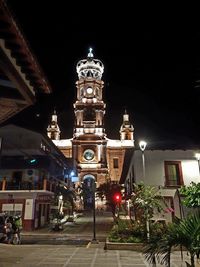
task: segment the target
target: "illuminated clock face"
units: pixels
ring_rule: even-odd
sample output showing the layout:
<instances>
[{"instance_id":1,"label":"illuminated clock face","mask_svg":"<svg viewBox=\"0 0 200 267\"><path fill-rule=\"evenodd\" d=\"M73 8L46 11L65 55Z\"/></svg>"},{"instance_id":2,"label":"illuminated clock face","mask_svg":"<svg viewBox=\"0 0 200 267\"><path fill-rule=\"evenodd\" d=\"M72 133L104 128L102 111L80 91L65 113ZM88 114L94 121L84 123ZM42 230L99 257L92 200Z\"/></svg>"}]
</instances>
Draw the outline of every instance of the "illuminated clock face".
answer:
<instances>
[{"instance_id":1,"label":"illuminated clock face","mask_svg":"<svg viewBox=\"0 0 200 267\"><path fill-rule=\"evenodd\" d=\"M88 87L86 90L88 94L92 94L93 90L91 87Z\"/></svg>"},{"instance_id":2,"label":"illuminated clock face","mask_svg":"<svg viewBox=\"0 0 200 267\"><path fill-rule=\"evenodd\" d=\"M90 149L86 149L88 150L85 150L83 155L86 160L92 160L94 157L94 151Z\"/></svg>"}]
</instances>

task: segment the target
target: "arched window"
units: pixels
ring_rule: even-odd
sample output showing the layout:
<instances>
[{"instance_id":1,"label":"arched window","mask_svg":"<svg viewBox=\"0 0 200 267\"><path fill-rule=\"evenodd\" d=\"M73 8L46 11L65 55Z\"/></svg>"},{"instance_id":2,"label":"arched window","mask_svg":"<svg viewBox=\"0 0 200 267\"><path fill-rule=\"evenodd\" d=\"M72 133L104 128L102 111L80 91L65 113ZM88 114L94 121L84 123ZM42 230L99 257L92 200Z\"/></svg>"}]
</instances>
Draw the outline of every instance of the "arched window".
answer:
<instances>
[{"instance_id":1,"label":"arched window","mask_svg":"<svg viewBox=\"0 0 200 267\"><path fill-rule=\"evenodd\" d=\"M84 109L83 118L84 121L95 121L96 115L94 109L90 108L91 109L88 108L86 109Z\"/></svg>"}]
</instances>

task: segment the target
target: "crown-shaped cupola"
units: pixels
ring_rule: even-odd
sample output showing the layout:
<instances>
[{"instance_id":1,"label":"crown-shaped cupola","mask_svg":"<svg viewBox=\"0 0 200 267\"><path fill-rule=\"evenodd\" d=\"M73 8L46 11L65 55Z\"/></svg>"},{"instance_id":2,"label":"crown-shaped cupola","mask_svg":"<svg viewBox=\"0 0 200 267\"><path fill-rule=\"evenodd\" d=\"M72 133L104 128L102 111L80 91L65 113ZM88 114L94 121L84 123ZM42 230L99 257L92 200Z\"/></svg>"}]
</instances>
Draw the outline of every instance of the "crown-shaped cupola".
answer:
<instances>
[{"instance_id":1,"label":"crown-shaped cupola","mask_svg":"<svg viewBox=\"0 0 200 267\"><path fill-rule=\"evenodd\" d=\"M123 122L120 128L120 139L123 140L133 140L134 137L133 136L134 128L132 124L130 123L129 118L129 114L128 116L126 109L123 115Z\"/></svg>"},{"instance_id":2,"label":"crown-shaped cupola","mask_svg":"<svg viewBox=\"0 0 200 267\"><path fill-rule=\"evenodd\" d=\"M82 79L93 78L99 80L101 80L103 72L104 72L104 67L103 63L99 60L98 59L94 59L94 56L92 52L92 48L90 48L89 51L87 58L87 59L80 60L77 64L76 69L78 74L79 80Z\"/></svg>"}]
</instances>

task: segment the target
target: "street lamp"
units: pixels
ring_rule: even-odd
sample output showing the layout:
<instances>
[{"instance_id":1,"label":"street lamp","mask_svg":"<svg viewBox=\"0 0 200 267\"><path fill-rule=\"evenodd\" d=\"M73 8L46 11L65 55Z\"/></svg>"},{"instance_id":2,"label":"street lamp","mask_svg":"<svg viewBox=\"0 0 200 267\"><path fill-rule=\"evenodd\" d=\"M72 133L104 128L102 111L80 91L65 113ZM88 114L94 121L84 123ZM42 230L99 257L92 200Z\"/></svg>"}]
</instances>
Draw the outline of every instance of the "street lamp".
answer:
<instances>
[{"instance_id":1,"label":"street lamp","mask_svg":"<svg viewBox=\"0 0 200 267\"><path fill-rule=\"evenodd\" d=\"M145 161L144 152L147 144L148 143L144 141L140 141L139 144L139 146L142 152L142 157L143 173L143 178L145 181ZM146 224L147 236L147 240L149 243L150 235L150 229L149 222L148 207L147 209L147 215Z\"/></svg>"},{"instance_id":2,"label":"street lamp","mask_svg":"<svg viewBox=\"0 0 200 267\"><path fill-rule=\"evenodd\" d=\"M72 170L70 173L70 177L73 177L75 174L76 173Z\"/></svg>"},{"instance_id":3,"label":"street lamp","mask_svg":"<svg viewBox=\"0 0 200 267\"><path fill-rule=\"evenodd\" d=\"M144 141L140 141L139 144L140 149L142 152L142 159L143 173L143 179L145 179L145 160L144 153L147 143Z\"/></svg>"},{"instance_id":4,"label":"street lamp","mask_svg":"<svg viewBox=\"0 0 200 267\"><path fill-rule=\"evenodd\" d=\"M93 205L93 236L92 243L98 243L97 239L96 238L96 212L95 208L96 204L95 197L96 187L96 183L94 179L92 185L93 199L92 203Z\"/></svg>"},{"instance_id":5,"label":"street lamp","mask_svg":"<svg viewBox=\"0 0 200 267\"><path fill-rule=\"evenodd\" d=\"M198 162L199 172L200 175L200 153L196 153L195 156Z\"/></svg>"}]
</instances>

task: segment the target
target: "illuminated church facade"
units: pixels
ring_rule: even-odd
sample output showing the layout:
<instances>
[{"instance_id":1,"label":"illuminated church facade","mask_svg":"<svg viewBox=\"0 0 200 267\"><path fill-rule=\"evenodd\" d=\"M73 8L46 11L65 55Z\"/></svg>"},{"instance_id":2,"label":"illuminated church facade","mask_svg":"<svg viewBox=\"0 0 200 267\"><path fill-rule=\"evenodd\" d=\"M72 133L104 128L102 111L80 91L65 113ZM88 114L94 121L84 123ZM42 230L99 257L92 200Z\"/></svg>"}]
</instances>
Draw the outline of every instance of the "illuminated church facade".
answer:
<instances>
[{"instance_id":1,"label":"illuminated church facade","mask_svg":"<svg viewBox=\"0 0 200 267\"><path fill-rule=\"evenodd\" d=\"M94 58L92 51L92 49L90 49L86 59L81 60L77 63L76 70L78 75L78 79L76 83L77 93L76 101L73 106L74 108L75 117L73 137L69 139L60 139L60 129L58 125L56 111L52 116L51 121L47 129L47 135L62 152L66 158L72 158L76 169L78 173L78 178L77 185L83 182L92 180L96 182L96 187L106 182L119 182L121 175L124 162L125 151L129 148L134 148L134 129L129 120L129 116L126 111L123 115L123 121L120 130L120 136L119 140L113 140L108 138L106 134L106 130L104 126L104 117L106 109L106 104L104 103L103 96L104 83L102 79L102 75L104 71L104 64L99 60Z\"/></svg>"}]
</instances>

